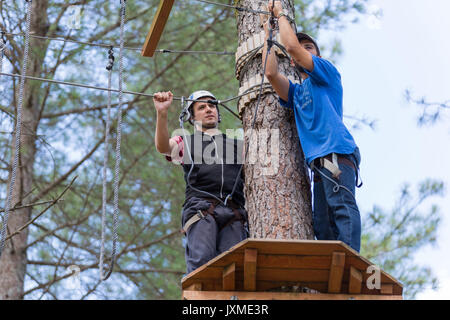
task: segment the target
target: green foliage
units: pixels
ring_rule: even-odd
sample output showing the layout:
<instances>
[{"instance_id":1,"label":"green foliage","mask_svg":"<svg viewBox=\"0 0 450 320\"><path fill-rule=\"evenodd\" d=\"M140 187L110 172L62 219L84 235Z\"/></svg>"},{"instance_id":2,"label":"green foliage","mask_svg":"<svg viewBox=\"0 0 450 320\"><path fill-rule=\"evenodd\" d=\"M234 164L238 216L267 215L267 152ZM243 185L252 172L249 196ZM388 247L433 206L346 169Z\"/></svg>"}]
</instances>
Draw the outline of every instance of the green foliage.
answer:
<instances>
[{"instance_id":1,"label":"green foliage","mask_svg":"<svg viewBox=\"0 0 450 320\"><path fill-rule=\"evenodd\" d=\"M418 265L414 259L415 253L421 248L429 244L435 244L438 225L440 221L439 208L435 205L431 205L426 215L419 211L431 197L444 195L444 182L432 180L426 180L419 184L416 196L411 194L410 186L406 185L402 188L400 197L392 210L386 211L376 205L363 222L363 233L361 247L361 254L378 265L384 270L399 280L404 286L404 298L413 299L417 293L426 288L436 288L438 281L432 273L430 267Z\"/></svg>"}]
</instances>

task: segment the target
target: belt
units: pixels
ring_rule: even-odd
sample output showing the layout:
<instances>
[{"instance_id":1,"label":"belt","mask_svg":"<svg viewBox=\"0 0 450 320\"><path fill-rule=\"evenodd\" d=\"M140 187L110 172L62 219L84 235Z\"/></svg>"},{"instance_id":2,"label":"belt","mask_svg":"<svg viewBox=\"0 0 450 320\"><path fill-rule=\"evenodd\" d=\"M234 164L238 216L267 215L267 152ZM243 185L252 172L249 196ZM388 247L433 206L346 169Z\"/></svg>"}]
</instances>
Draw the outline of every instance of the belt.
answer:
<instances>
[{"instance_id":1,"label":"belt","mask_svg":"<svg viewBox=\"0 0 450 320\"><path fill-rule=\"evenodd\" d=\"M341 156L338 155L337 157L338 163L342 163L347 165L351 167L355 170L356 170L356 168L353 161L349 160L348 158ZM330 154L331 155L326 155L324 158L330 161L332 161L332 155Z\"/></svg>"},{"instance_id":2,"label":"belt","mask_svg":"<svg viewBox=\"0 0 450 320\"><path fill-rule=\"evenodd\" d=\"M339 155L335 153L333 153L323 157L315 159L313 162L313 166L320 168L324 167L330 171L333 174L333 178L334 177L338 179L341 173L341 171L339 168L338 163L346 164L347 165L351 167L356 171L357 171L357 169L354 163L350 160L345 157Z\"/></svg>"},{"instance_id":3,"label":"belt","mask_svg":"<svg viewBox=\"0 0 450 320\"><path fill-rule=\"evenodd\" d=\"M212 198L204 198L210 203L210 207L205 210L197 210L196 214L189 219L181 230L182 233L186 233L193 224L204 218L209 214L214 217L214 211L216 206L221 203L219 200ZM243 216L239 213L238 209L241 207L235 203L231 200L227 201L227 206L232 209L235 216L220 229L221 230L235 221L239 220L243 222L244 220Z\"/></svg>"}]
</instances>

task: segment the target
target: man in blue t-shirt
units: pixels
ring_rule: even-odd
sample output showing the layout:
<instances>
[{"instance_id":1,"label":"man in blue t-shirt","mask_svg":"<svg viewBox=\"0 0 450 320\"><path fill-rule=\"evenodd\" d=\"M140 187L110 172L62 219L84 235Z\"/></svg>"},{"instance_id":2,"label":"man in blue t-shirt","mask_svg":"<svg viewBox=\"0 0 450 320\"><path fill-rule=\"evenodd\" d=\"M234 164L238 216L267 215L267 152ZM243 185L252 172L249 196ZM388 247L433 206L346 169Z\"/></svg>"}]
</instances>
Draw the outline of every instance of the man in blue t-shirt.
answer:
<instances>
[{"instance_id":1,"label":"man in blue t-shirt","mask_svg":"<svg viewBox=\"0 0 450 320\"><path fill-rule=\"evenodd\" d=\"M282 42L293 61L291 61L300 72L302 80L301 84L291 82L282 74L278 72L278 64L274 49L269 53L265 74L279 97L282 106L293 110L300 142L308 164L314 173L313 202L313 224L315 235L318 240L341 240L359 252L360 248L361 228L361 222L359 210L355 198L355 187L357 183L360 160L359 150L352 136L343 123L343 92L340 74L332 63L320 57L320 50L315 41L305 33L294 33L287 16L282 9L281 2L276 1L274 6L270 0L268 8L278 20L279 29ZM266 57L267 45L266 40L262 59ZM265 22L266 38L268 38L268 28Z\"/></svg>"}]
</instances>

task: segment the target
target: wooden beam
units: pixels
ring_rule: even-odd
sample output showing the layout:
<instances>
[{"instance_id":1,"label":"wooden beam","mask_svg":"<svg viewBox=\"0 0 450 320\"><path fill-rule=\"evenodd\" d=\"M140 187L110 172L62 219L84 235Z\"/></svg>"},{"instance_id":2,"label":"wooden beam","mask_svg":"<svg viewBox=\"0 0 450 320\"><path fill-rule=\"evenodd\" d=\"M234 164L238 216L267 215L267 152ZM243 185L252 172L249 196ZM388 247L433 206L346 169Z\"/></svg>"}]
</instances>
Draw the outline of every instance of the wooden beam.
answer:
<instances>
[{"instance_id":1,"label":"wooden beam","mask_svg":"<svg viewBox=\"0 0 450 320\"><path fill-rule=\"evenodd\" d=\"M187 288L184 290L193 291L201 291L202 289L202 283L197 282L191 285Z\"/></svg>"},{"instance_id":2,"label":"wooden beam","mask_svg":"<svg viewBox=\"0 0 450 320\"><path fill-rule=\"evenodd\" d=\"M233 263L224 268L222 277L223 291L234 291L235 289L235 283L236 265L233 261Z\"/></svg>"},{"instance_id":3,"label":"wooden beam","mask_svg":"<svg viewBox=\"0 0 450 320\"><path fill-rule=\"evenodd\" d=\"M350 267L349 284L349 293L352 294L360 294L361 292L362 286L362 282L363 278L362 273L353 266Z\"/></svg>"},{"instance_id":4,"label":"wooden beam","mask_svg":"<svg viewBox=\"0 0 450 320\"><path fill-rule=\"evenodd\" d=\"M329 277L328 282L328 293L340 293L341 289L343 275L344 271L345 259L345 252L333 252L332 255L332 261L331 261Z\"/></svg>"},{"instance_id":5,"label":"wooden beam","mask_svg":"<svg viewBox=\"0 0 450 320\"><path fill-rule=\"evenodd\" d=\"M152 57L155 51L169 16L174 2L174 0L160 0L160 3L148 34L141 52L141 55L147 57Z\"/></svg>"},{"instance_id":6,"label":"wooden beam","mask_svg":"<svg viewBox=\"0 0 450 320\"><path fill-rule=\"evenodd\" d=\"M245 249L244 258L244 290L247 291L255 291L256 289L256 280L257 258L257 251L256 249L248 248L250 249Z\"/></svg>"},{"instance_id":7,"label":"wooden beam","mask_svg":"<svg viewBox=\"0 0 450 320\"><path fill-rule=\"evenodd\" d=\"M380 293L383 295L393 295L393 284L382 284L380 289Z\"/></svg>"},{"instance_id":8,"label":"wooden beam","mask_svg":"<svg viewBox=\"0 0 450 320\"><path fill-rule=\"evenodd\" d=\"M273 292L258 292L230 291L183 291L183 299L190 300L229 300L233 297L237 297L238 300L401 300L403 299L401 295L363 295L355 294L357 295L345 294L325 294L303 293Z\"/></svg>"}]
</instances>

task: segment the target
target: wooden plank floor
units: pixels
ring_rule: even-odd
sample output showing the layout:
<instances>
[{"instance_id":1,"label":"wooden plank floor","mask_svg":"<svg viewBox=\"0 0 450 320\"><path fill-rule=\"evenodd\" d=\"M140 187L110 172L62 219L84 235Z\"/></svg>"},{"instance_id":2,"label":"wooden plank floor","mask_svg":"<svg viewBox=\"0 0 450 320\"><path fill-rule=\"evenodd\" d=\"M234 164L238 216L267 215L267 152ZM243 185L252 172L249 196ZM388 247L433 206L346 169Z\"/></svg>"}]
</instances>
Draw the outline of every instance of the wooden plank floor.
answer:
<instances>
[{"instance_id":1,"label":"wooden plank floor","mask_svg":"<svg viewBox=\"0 0 450 320\"><path fill-rule=\"evenodd\" d=\"M182 286L183 290L195 284L201 285L201 291L224 291L224 284L228 288L235 288L234 291L267 291L284 286L296 286L305 287L316 290L322 293L358 294L375 296L380 295L402 296L403 286L390 275L381 270L380 275L381 289L369 289L365 282L373 275L366 272L368 267L373 264L345 244L339 241L282 240L260 239L247 239L236 245L186 276L182 280ZM233 264L233 274L230 273L229 268ZM234 279L234 285L230 284L230 279Z\"/></svg>"}]
</instances>

